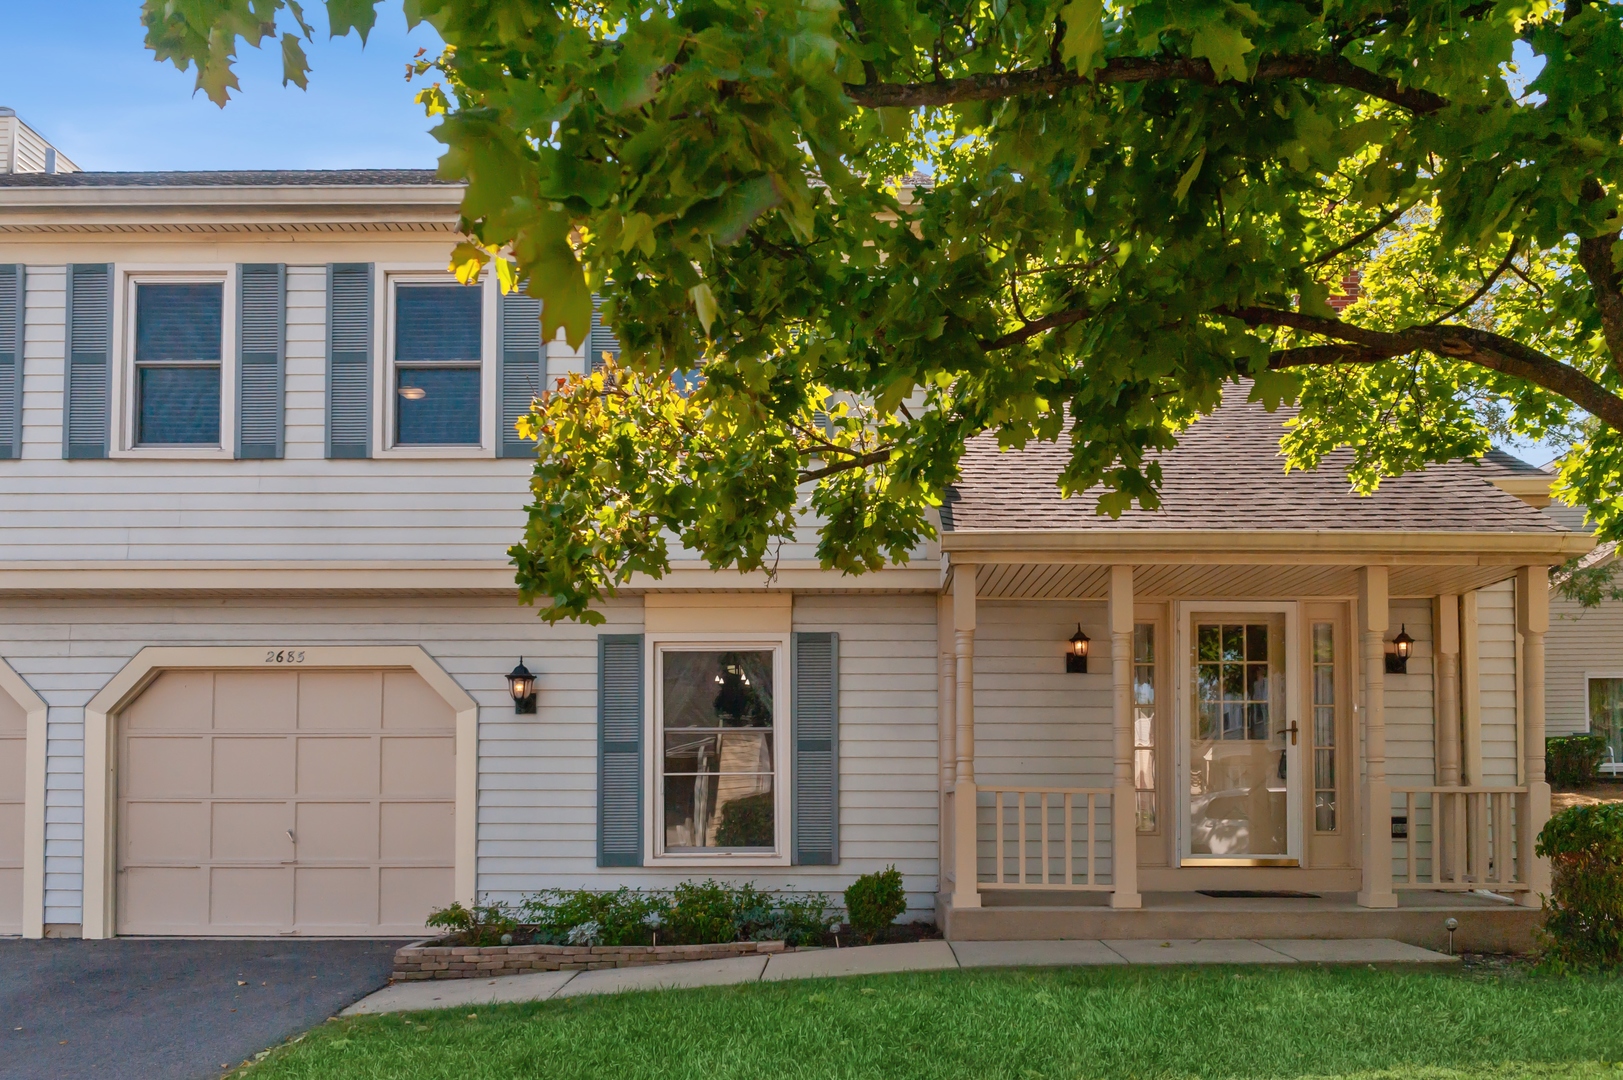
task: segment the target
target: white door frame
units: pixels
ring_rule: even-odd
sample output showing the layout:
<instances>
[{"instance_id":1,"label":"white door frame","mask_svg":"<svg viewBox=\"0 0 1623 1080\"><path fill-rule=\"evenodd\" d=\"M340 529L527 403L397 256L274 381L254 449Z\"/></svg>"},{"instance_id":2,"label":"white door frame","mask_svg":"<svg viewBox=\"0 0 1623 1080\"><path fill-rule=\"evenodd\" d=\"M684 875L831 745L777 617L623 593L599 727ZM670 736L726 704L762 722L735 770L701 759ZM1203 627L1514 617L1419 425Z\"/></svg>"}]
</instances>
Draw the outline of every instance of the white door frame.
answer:
<instances>
[{"instance_id":1,"label":"white door frame","mask_svg":"<svg viewBox=\"0 0 1623 1080\"><path fill-rule=\"evenodd\" d=\"M1193 720L1192 697L1192 619L1196 612L1217 615L1284 614L1286 636L1283 645L1286 681L1284 695L1285 727L1296 725L1300 732L1308 732L1301 715L1301 651L1299 603L1295 601L1247 601L1189 600L1176 603L1174 684L1175 714L1174 750L1177 793L1175 803L1178 866L1192 867L1233 866L1301 866L1304 843L1304 814L1302 788L1306 741L1299 736L1295 742L1287 741L1287 854L1283 856L1195 856L1190 854L1188 749Z\"/></svg>"}]
</instances>

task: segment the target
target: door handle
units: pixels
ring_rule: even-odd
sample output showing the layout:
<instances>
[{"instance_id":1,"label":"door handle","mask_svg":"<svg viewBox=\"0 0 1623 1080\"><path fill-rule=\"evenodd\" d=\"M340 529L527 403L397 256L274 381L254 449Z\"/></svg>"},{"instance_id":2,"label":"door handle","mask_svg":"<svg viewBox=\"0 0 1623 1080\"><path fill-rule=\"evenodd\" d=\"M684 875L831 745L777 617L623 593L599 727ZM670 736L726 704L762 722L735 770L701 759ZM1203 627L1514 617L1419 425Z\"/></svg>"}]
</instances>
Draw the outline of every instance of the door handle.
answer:
<instances>
[{"instance_id":1,"label":"door handle","mask_svg":"<svg viewBox=\"0 0 1623 1080\"><path fill-rule=\"evenodd\" d=\"M1296 745L1298 741L1299 726L1293 721L1289 727L1280 729L1277 733L1282 734L1289 734L1291 745Z\"/></svg>"},{"instance_id":2,"label":"door handle","mask_svg":"<svg viewBox=\"0 0 1623 1080\"><path fill-rule=\"evenodd\" d=\"M295 844L297 843L295 834L292 829L287 829L286 832L291 842Z\"/></svg>"}]
</instances>

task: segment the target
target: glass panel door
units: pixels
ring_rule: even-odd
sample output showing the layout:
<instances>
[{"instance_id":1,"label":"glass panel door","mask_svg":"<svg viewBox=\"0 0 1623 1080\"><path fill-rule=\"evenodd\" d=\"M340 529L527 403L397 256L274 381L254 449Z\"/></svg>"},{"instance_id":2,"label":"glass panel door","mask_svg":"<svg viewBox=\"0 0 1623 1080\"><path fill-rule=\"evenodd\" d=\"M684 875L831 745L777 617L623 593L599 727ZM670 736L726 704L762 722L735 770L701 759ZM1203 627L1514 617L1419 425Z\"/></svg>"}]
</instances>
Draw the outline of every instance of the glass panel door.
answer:
<instances>
[{"instance_id":1,"label":"glass panel door","mask_svg":"<svg viewBox=\"0 0 1623 1080\"><path fill-rule=\"evenodd\" d=\"M1284 615L1260 614L1224 618L1196 616L1189 627L1193 638L1192 700L1188 728L1188 853L1191 858L1284 857L1290 855L1295 832L1290 816L1297 810L1290 795L1293 763L1291 720L1286 705L1286 629Z\"/></svg>"}]
</instances>

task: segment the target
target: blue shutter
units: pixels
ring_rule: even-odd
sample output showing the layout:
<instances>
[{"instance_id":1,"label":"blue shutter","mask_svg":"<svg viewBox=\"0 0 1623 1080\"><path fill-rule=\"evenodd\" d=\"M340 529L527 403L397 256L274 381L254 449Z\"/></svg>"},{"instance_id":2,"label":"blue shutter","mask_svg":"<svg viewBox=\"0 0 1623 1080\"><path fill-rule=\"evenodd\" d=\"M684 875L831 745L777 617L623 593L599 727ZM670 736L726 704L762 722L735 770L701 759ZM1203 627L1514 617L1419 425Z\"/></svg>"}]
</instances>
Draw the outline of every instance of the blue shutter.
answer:
<instances>
[{"instance_id":1,"label":"blue shutter","mask_svg":"<svg viewBox=\"0 0 1623 1080\"><path fill-rule=\"evenodd\" d=\"M95 459L108 457L110 437L110 411L113 271L111 264L77 264L68 266L66 370L64 384L63 454L67 459Z\"/></svg>"},{"instance_id":2,"label":"blue shutter","mask_svg":"<svg viewBox=\"0 0 1623 1080\"><path fill-rule=\"evenodd\" d=\"M621 345L617 336L604 320L602 314L602 299L594 294L592 298L593 307L590 330L587 341L587 374L598 371L603 365L603 354L607 351L617 362L621 353Z\"/></svg>"},{"instance_id":3,"label":"blue shutter","mask_svg":"<svg viewBox=\"0 0 1623 1080\"><path fill-rule=\"evenodd\" d=\"M0 265L0 459L15 459L21 456L23 357L25 290L25 268L21 265Z\"/></svg>"},{"instance_id":4,"label":"blue shutter","mask_svg":"<svg viewBox=\"0 0 1623 1080\"><path fill-rule=\"evenodd\" d=\"M599 635L598 726L598 866L621 867L642 865L644 688L643 665L644 647L642 635Z\"/></svg>"},{"instance_id":5,"label":"blue shutter","mask_svg":"<svg viewBox=\"0 0 1623 1080\"><path fill-rule=\"evenodd\" d=\"M832 865L838 863L838 697L838 635L831 633L796 633L793 638L791 665L793 682L791 690L792 790L792 862L797 865Z\"/></svg>"},{"instance_id":6,"label":"blue shutter","mask_svg":"<svg viewBox=\"0 0 1623 1080\"><path fill-rule=\"evenodd\" d=\"M372 264L330 264L328 278L327 458L369 458L372 438L373 270Z\"/></svg>"},{"instance_id":7,"label":"blue shutter","mask_svg":"<svg viewBox=\"0 0 1623 1080\"><path fill-rule=\"evenodd\" d=\"M236 456L241 459L280 459L284 452L285 306L285 267L281 264L245 264L238 267L239 298L238 311L238 355Z\"/></svg>"},{"instance_id":8,"label":"blue shutter","mask_svg":"<svg viewBox=\"0 0 1623 1080\"><path fill-rule=\"evenodd\" d=\"M535 444L520 439L515 428L516 421L529 412L532 399L542 390L545 373L544 353L540 332L541 301L517 290L500 297L498 361L499 431L498 455L504 458L534 457Z\"/></svg>"}]
</instances>

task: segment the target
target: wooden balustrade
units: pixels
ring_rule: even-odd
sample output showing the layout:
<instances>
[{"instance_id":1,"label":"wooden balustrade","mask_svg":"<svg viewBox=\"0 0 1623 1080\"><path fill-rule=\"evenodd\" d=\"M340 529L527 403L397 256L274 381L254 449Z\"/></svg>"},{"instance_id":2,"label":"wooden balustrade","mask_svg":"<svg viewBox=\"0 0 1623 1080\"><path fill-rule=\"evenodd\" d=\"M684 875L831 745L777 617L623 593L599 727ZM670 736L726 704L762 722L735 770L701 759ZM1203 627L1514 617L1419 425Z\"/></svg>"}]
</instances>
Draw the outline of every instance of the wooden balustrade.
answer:
<instances>
[{"instance_id":1,"label":"wooden balustrade","mask_svg":"<svg viewBox=\"0 0 1623 1080\"><path fill-rule=\"evenodd\" d=\"M1393 836L1394 861L1403 860L1404 872L1394 877L1393 888L1403 890L1466 891L1484 889L1502 892L1525 891L1528 886L1519 864L1531 854L1514 851L1516 815L1525 812L1526 787L1500 786L1395 786L1391 788L1394 816L1403 814L1406 836Z\"/></svg>"},{"instance_id":2,"label":"wooden balustrade","mask_svg":"<svg viewBox=\"0 0 1623 1080\"><path fill-rule=\"evenodd\" d=\"M982 787L976 813L977 845L983 862L990 846L993 872L978 874L981 885L1001 889L1111 891L1114 885L1100 882L1098 870L1100 840L1111 837L1107 808L1111 807L1112 788L1020 787Z\"/></svg>"}]
</instances>

